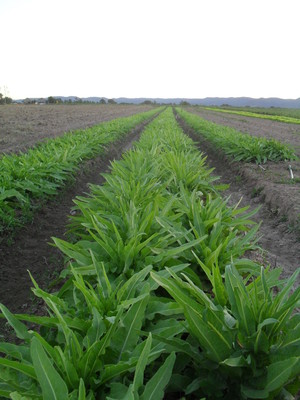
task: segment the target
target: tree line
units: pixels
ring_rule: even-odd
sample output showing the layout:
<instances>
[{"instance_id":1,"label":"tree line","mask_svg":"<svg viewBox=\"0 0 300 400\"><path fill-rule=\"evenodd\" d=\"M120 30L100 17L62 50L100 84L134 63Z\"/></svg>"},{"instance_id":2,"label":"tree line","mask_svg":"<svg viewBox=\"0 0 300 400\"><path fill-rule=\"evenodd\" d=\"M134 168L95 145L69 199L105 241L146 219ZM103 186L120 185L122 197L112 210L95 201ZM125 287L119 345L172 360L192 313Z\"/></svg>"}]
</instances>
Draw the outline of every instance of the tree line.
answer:
<instances>
[{"instance_id":1,"label":"tree line","mask_svg":"<svg viewBox=\"0 0 300 400\"><path fill-rule=\"evenodd\" d=\"M7 96L4 96L1 92L0 94L0 105L9 104L13 103L12 102L12 98L11 98Z\"/></svg>"}]
</instances>

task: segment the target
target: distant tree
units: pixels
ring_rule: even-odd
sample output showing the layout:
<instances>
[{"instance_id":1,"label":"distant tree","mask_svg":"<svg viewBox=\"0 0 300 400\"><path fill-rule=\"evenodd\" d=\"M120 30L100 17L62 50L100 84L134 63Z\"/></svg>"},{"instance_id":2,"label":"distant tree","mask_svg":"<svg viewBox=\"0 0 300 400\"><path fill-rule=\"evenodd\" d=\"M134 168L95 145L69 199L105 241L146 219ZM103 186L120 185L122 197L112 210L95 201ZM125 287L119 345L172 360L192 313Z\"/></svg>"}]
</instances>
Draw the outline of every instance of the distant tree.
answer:
<instances>
[{"instance_id":1,"label":"distant tree","mask_svg":"<svg viewBox=\"0 0 300 400\"><path fill-rule=\"evenodd\" d=\"M56 103L56 99L52 96L49 96L47 100L47 103L50 104L55 104Z\"/></svg>"},{"instance_id":2,"label":"distant tree","mask_svg":"<svg viewBox=\"0 0 300 400\"><path fill-rule=\"evenodd\" d=\"M2 105L7 104L11 104L12 102L12 98L11 98L7 96L4 96L1 92L0 95L0 104Z\"/></svg>"},{"instance_id":3,"label":"distant tree","mask_svg":"<svg viewBox=\"0 0 300 400\"><path fill-rule=\"evenodd\" d=\"M98 102L101 104L106 104L106 102L104 98L100 98L102 99Z\"/></svg>"},{"instance_id":4,"label":"distant tree","mask_svg":"<svg viewBox=\"0 0 300 400\"><path fill-rule=\"evenodd\" d=\"M154 103L150 100L146 100L144 101L140 104L147 105L152 105L156 103L154 101Z\"/></svg>"},{"instance_id":5,"label":"distant tree","mask_svg":"<svg viewBox=\"0 0 300 400\"><path fill-rule=\"evenodd\" d=\"M108 104L117 104L115 100L113 99L108 99Z\"/></svg>"},{"instance_id":6,"label":"distant tree","mask_svg":"<svg viewBox=\"0 0 300 400\"><path fill-rule=\"evenodd\" d=\"M189 102L185 101L181 101L180 104L180 106L190 106L191 104Z\"/></svg>"}]
</instances>

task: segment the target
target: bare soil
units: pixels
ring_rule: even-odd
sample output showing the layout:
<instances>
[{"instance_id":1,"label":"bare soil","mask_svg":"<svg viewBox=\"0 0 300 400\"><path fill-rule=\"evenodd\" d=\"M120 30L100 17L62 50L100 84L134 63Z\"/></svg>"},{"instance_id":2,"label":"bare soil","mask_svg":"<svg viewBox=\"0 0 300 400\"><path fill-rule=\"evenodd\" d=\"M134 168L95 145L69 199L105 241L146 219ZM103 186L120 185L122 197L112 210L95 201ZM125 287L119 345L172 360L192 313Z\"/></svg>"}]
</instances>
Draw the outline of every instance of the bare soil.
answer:
<instances>
[{"instance_id":1,"label":"bare soil","mask_svg":"<svg viewBox=\"0 0 300 400\"><path fill-rule=\"evenodd\" d=\"M61 135L67 132L86 128L115 118L124 117L149 110L154 107L147 105L106 105L91 104L81 105L13 105L0 105L0 154L14 152L23 151L31 147L36 143L49 138L53 138Z\"/></svg>"},{"instance_id":2,"label":"bare soil","mask_svg":"<svg viewBox=\"0 0 300 400\"><path fill-rule=\"evenodd\" d=\"M251 210L261 207L252 219L261 224L259 232L260 239L258 243L263 251L253 252L247 256L267 266L283 268L282 278L288 278L300 265L300 238L297 231L289 224L288 217L278 211L284 209L288 214L287 204L280 204L283 199L289 204L289 199L284 198L286 197L285 189L289 193L290 187L294 188L294 186L284 185L275 185L265 176L265 172L257 166L251 164L235 163L228 160L226 156L214 148L211 144L192 129L177 115L177 119L186 134L187 134L198 144L199 150L207 156L207 164L214 169L214 174L220 177L218 182L230 185L228 189L223 192L224 197L230 196L229 204L235 205L242 199L240 206L249 206ZM281 189L284 192L282 197L280 193ZM272 166L267 165L270 169L271 170Z\"/></svg>"},{"instance_id":3,"label":"bare soil","mask_svg":"<svg viewBox=\"0 0 300 400\"><path fill-rule=\"evenodd\" d=\"M67 226L74 205L73 200L76 196L82 196L89 192L89 184L101 184L104 180L101 174L108 171L111 161L120 158L123 152L131 147L132 143L138 139L144 127L151 120L148 120L137 127L121 140L110 145L105 154L83 163L74 183L70 186L63 189L55 199L43 205L40 211L35 214L32 222L24 227L16 234L13 244L9 245L0 244L0 302L7 306L13 313L28 313L43 314L43 302L35 298L31 292L32 283L27 270L29 270L42 288L47 288L51 282L55 279L64 266L64 260L61 252L49 244L53 244L52 237L57 237L67 240L66 234ZM10 336L11 330L5 322L0 320L0 338L3 334L6 340L14 340L14 334Z\"/></svg>"}]
</instances>

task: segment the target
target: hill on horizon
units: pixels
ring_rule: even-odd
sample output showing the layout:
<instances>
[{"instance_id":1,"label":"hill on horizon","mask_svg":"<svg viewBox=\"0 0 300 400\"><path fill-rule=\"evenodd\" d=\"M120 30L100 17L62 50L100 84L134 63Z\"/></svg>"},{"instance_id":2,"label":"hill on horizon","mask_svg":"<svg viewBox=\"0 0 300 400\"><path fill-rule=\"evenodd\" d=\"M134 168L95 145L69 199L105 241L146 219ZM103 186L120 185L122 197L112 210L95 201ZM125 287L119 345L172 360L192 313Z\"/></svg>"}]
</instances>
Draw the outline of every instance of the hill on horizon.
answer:
<instances>
[{"instance_id":1,"label":"hill on horizon","mask_svg":"<svg viewBox=\"0 0 300 400\"><path fill-rule=\"evenodd\" d=\"M192 105L215 106L221 106L226 105L236 107L259 107L268 108L272 107L285 108L300 108L300 98L296 99L285 99L273 97L271 98L262 98L240 97L210 97L193 99L191 98L150 98L146 97L140 98L134 98L121 97L113 99L116 103L140 104L146 101L154 102L160 104L179 104L184 101L189 103ZM109 98L105 97L97 97L99 96L81 98L76 96L51 96L57 99L61 99L64 102L86 101L98 103L103 99L107 102ZM47 98L42 99L40 98L30 98L30 100L36 101L47 100ZM17 102L23 102L24 98L20 100L14 100Z\"/></svg>"}]
</instances>

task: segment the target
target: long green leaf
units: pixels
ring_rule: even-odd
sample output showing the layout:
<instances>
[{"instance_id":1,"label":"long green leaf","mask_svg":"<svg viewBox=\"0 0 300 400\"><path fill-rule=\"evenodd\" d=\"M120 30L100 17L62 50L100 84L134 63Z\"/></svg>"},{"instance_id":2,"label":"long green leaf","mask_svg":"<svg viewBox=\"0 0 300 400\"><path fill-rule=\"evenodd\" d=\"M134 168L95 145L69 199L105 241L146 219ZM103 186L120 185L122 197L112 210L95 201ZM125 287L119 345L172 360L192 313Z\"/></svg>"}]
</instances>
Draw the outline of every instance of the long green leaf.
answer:
<instances>
[{"instance_id":1,"label":"long green leaf","mask_svg":"<svg viewBox=\"0 0 300 400\"><path fill-rule=\"evenodd\" d=\"M86 400L86 394L85 385L83 380L81 377L80 381L79 388L78 400Z\"/></svg>"},{"instance_id":2,"label":"long green leaf","mask_svg":"<svg viewBox=\"0 0 300 400\"><path fill-rule=\"evenodd\" d=\"M0 308L3 314L9 323L13 328L15 330L16 334L19 339L28 340L30 340L31 336L31 335L28 331L27 327L18 320L3 304L0 304Z\"/></svg>"},{"instance_id":3,"label":"long green leaf","mask_svg":"<svg viewBox=\"0 0 300 400\"><path fill-rule=\"evenodd\" d=\"M163 365L160 367L156 373L149 381L146 385L143 394L140 398L140 400L160 400L164 398L164 390L168 383L172 375L172 372L176 357L174 352L172 352L165 361Z\"/></svg>"},{"instance_id":4,"label":"long green leaf","mask_svg":"<svg viewBox=\"0 0 300 400\"><path fill-rule=\"evenodd\" d=\"M145 318L145 310L149 300L149 295L141 297L141 300L133 304L127 312L122 322L124 326L119 329L116 333L116 336L113 342L117 345L119 353L119 362L123 354L123 353L128 351L131 352L134 348L138 340L139 336L139 332L142 326L143 319Z\"/></svg>"},{"instance_id":5,"label":"long green leaf","mask_svg":"<svg viewBox=\"0 0 300 400\"><path fill-rule=\"evenodd\" d=\"M267 376L265 390L272 392L277 389L281 387L288 382L288 381L293 369L297 362L300 362L300 357L292 357L286 360L277 362L270 365L267 370Z\"/></svg>"},{"instance_id":6,"label":"long green leaf","mask_svg":"<svg viewBox=\"0 0 300 400\"><path fill-rule=\"evenodd\" d=\"M137 364L133 383L133 389L135 393L138 393L139 388L142 386L144 377L144 373L146 366L148 362L148 358L150 353L152 342L152 337L151 333L150 333L147 340L146 339L145 345L142 352Z\"/></svg>"},{"instance_id":7,"label":"long green leaf","mask_svg":"<svg viewBox=\"0 0 300 400\"><path fill-rule=\"evenodd\" d=\"M0 365L16 370L30 377L31 378L36 380L37 378L37 376L34 369L31 365L23 363L23 362L16 361L10 360L4 358L0 358Z\"/></svg>"},{"instance_id":8,"label":"long green leaf","mask_svg":"<svg viewBox=\"0 0 300 400\"><path fill-rule=\"evenodd\" d=\"M31 355L36 375L41 386L42 391L44 400L68 400L68 390L67 385L55 369L43 348L43 347L37 338L33 337L31 343Z\"/></svg>"}]
</instances>

